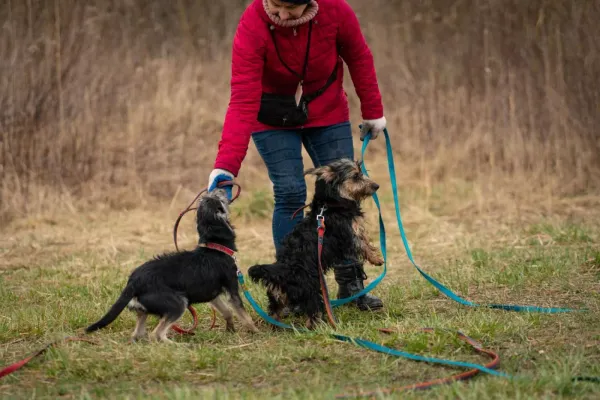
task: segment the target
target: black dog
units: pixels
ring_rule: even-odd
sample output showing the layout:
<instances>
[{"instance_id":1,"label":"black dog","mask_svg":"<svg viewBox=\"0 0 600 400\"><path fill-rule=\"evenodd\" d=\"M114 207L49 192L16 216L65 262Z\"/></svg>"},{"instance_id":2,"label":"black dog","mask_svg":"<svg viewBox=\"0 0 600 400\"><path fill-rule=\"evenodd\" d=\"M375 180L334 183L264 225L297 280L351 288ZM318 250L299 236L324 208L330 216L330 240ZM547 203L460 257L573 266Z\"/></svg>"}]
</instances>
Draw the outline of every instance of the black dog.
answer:
<instances>
[{"instance_id":1,"label":"black dog","mask_svg":"<svg viewBox=\"0 0 600 400\"><path fill-rule=\"evenodd\" d=\"M86 328L87 333L103 328L115 320L125 307L137 312L138 320L131 339L136 340L146 335L145 323L148 314L160 316L160 321L152 334L157 341L170 341L166 336L168 329L183 315L189 304L210 302L224 317L228 331L234 331L233 316L220 295L228 294L230 303L239 318L252 332L258 332L252 320L246 312L238 292L237 267L234 258L225 252L208 247L216 244L236 252L235 233L229 219L229 204L223 189L217 189L202 197L199 203L196 220L200 246L193 250L160 255L138 267L131 274L125 287L116 302L102 319Z\"/></svg>"},{"instance_id":2,"label":"black dog","mask_svg":"<svg viewBox=\"0 0 600 400\"><path fill-rule=\"evenodd\" d=\"M307 328L312 329L317 319L323 315L324 309L323 297L321 293L318 266L318 247L317 216L322 213L326 227L322 251L322 266L325 274L335 265L341 264L348 259L366 260L375 265L382 265L384 261L377 248L370 243L365 231L361 201L376 192L380 186L361 172L359 163L347 159L343 159L322 167L309 169L304 173L316 175L315 192L307 215L284 240L281 248L276 257L276 264L254 265L248 271L250 278L255 282L261 282L267 289L270 316L279 320L285 307L308 316Z\"/></svg>"}]
</instances>

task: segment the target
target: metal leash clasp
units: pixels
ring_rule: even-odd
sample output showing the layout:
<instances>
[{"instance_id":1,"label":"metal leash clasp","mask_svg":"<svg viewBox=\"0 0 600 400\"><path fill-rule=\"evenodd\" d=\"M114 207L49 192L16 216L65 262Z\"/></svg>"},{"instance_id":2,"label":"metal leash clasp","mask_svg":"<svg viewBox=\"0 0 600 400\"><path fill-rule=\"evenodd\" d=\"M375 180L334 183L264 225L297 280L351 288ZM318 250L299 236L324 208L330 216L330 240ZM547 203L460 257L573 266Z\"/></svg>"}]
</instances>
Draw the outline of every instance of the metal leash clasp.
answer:
<instances>
[{"instance_id":1,"label":"metal leash clasp","mask_svg":"<svg viewBox=\"0 0 600 400\"><path fill-rule=\"evenodd\" d=\"M323 227L324 223L324 215L323 215L326 210L326 208L327 207L323 206L320 211L316 218L318 222L318 226L319 228Z\"/></svg>"}]
</instances>

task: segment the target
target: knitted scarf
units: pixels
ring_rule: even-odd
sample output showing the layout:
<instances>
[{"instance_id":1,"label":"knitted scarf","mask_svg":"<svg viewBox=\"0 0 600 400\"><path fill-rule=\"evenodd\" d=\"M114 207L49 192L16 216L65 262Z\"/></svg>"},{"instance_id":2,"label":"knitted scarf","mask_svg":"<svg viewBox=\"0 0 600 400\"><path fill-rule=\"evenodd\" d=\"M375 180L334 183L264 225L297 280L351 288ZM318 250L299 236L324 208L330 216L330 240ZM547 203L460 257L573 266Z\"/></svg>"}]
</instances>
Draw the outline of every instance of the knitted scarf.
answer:
<instances>
[{"instance_id":1,"label":"knitted scarf","mask_svg":"<svg viewBox=\"0 0 600 400\"><path fill-rule=\"evenodd\" d=\"M263 0L263 6L265 11L273 23L278 26L283 27L295 27L303 24L309 21L315 17L318 11L318 3L314 0L311 1L304 11L301 17L297 19L288 20L282 21L279 16L269 13L268 0Z\"/></svg>"}]
</instances>

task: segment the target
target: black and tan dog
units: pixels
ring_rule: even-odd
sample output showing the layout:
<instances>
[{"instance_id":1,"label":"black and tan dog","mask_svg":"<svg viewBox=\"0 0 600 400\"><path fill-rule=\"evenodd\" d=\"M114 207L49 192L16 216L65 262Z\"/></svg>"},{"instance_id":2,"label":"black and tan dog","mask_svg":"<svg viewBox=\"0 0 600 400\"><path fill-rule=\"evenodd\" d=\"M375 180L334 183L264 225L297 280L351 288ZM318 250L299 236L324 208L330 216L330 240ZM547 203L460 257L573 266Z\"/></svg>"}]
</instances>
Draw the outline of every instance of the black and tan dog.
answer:
<instances>
[{"instance_id":1,"label":"black and tan dog","mask_svg":"<svg viewBox=\"0 0 600 400\"><path fill-rule=\"evenodd\" d=\"M136 268L130 276L127 283L120 296L104 317L84 330L90 332L103 328L115 320L126 306L137 313L138 319L131 339L136 340L146 336L146 319L149 314L159 316L160 320L151 336L158 341L170 341L166 336L170 328L183 314L190 304L210 302L225 318L227 331L235 331L232 313L224 301L224 297L228 295L230 304L244 325L253 332L259 332L250 317L246 312L238 291L237 266L233 257L225 252L206 246L214 246L229 249L233 252L237 250L235 243L236 236L229 218L229 203L223 189L215 189L200 199L196 220L200 246L193 250L160 255Z\"/></svg>"},{"instance_id":2,"label":"black and tan dog","mask_svg":"<svg viewBox=\"0 0 600 400\"><path fill-rule=\"evenodd\" d=\"M342 264L348 260L365 260L375 265L382 265L384 261L378 249L371 244L365 230L361 201L378 191L379 185L361 172L360 163L347 159L343 159L322 167L309 169L304 173L316 175L315 193L310 204L310 211L307 215L284 240L274 264L254 265L248 271L250 278L255 282L260 282L266 287L269 304L269 314L276 319L280 319L285 308L308 316L307 328L313 328L316 321L323 316L324 309L323 297L321 293L318 266L318 247L317 216L322 212L326 228L322 251L322 266L325 274L334 266Z\"/></svg>"}]
</instances>

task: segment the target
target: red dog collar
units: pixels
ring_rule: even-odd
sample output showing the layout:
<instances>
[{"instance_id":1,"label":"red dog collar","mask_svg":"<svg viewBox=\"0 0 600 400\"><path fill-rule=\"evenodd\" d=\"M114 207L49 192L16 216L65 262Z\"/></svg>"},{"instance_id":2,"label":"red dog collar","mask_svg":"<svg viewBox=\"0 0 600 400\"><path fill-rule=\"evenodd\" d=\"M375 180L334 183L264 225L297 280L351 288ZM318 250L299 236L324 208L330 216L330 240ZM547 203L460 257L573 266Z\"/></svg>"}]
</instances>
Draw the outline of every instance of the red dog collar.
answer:
<instances>
[{"instance_id":1,"label":"red dog collar","mask_svg":"<svg viewBox=\"0 0 600 400\"><path fill-rule=\"evenodd\" d=\"M208 242L210 243L206 243L205 246L206 247L220 251L225 253L233 257L234 257L235 252L231 249L225 246L216 243Z\"/></svg>"}]
</instances>

